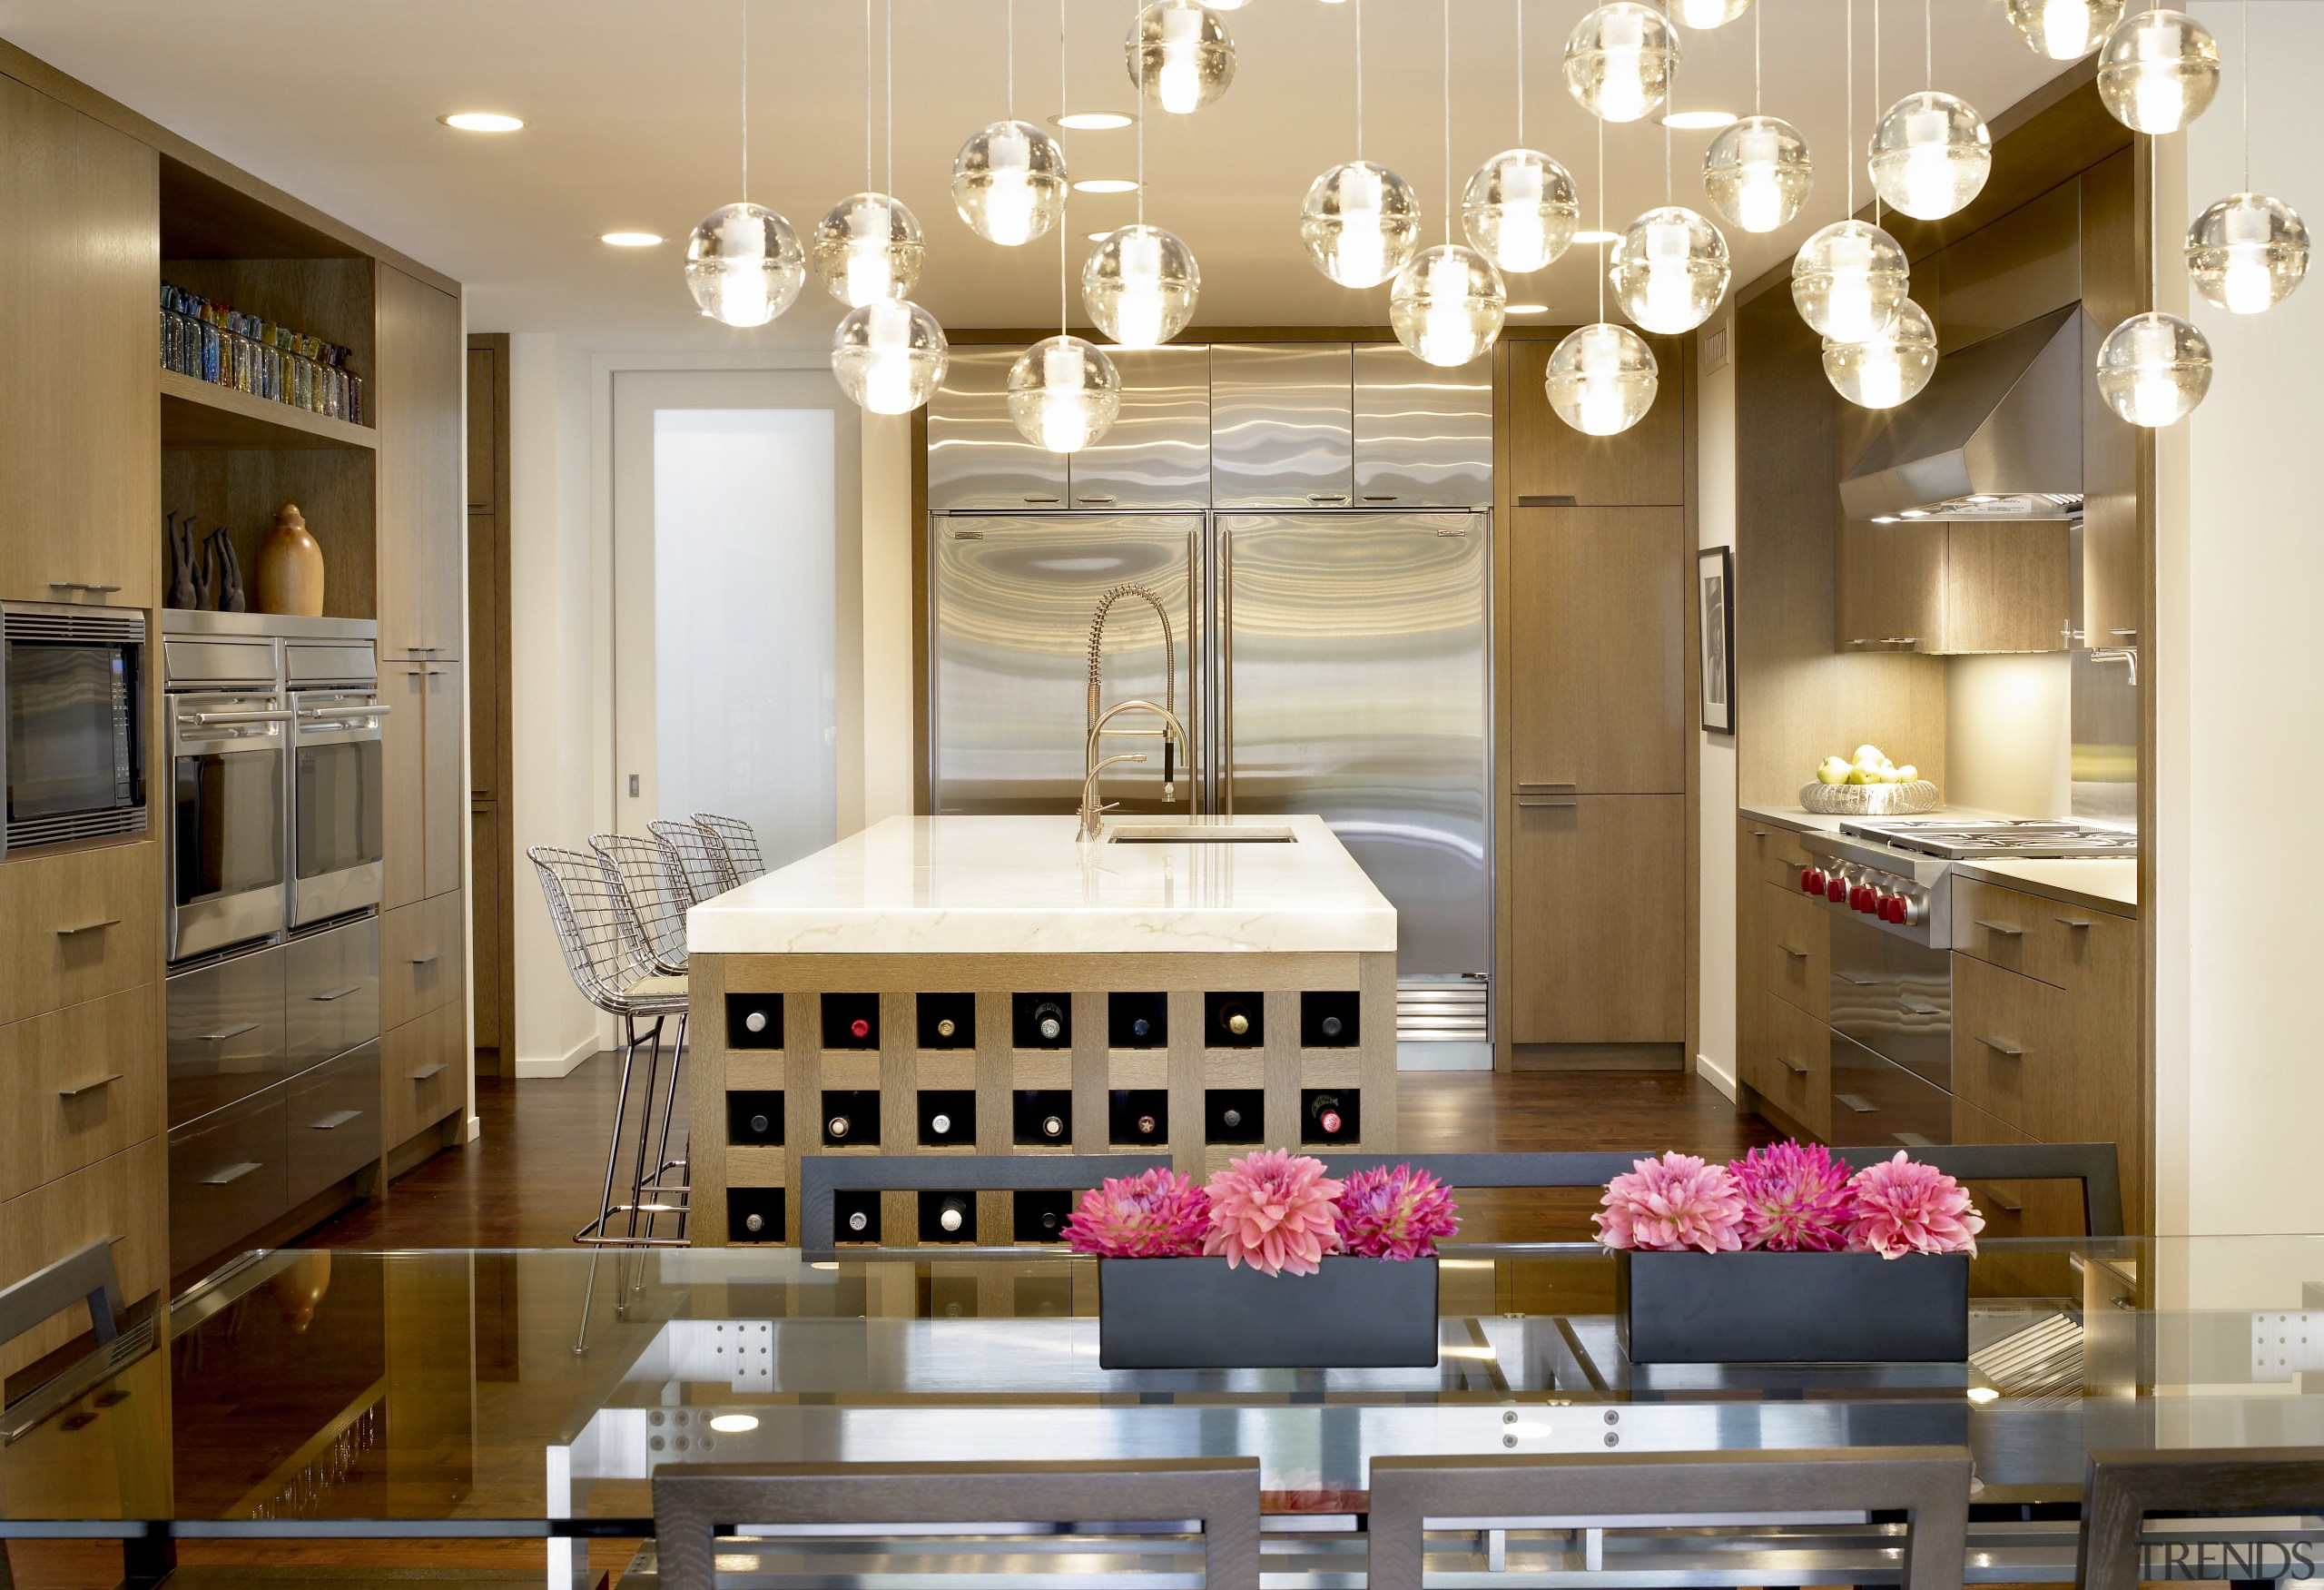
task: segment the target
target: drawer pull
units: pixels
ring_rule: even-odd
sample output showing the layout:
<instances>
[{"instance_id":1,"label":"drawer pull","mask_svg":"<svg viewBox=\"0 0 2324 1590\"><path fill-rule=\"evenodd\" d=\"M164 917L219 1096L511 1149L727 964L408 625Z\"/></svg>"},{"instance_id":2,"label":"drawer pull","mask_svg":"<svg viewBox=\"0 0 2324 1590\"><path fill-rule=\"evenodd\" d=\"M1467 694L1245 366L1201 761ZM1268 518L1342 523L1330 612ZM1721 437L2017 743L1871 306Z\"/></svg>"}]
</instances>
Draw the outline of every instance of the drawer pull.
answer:
<instances>
[{"instance_id":1,"label":"drawer pull","mask_svg":"<svg viewBox=\"0 0 2324 1590\"><path fill-rule=\"evenodd\" d=\"M2090 929L2093 924L2090 919L2073 918L2064 916L2057 916L2053 920L2071 930L2083 931Z\"/></svg>"},{"instance_id":2,"label":"drawer pull","mask_svg":"<svg viewBox=\"0 0 2324 1590\"><path fill-rule=\"evenodd\" d=\"M75 1086L59 1089L59 1097L63 1099L73 1099L102 1090L114 1082L123 1080L123 1073L116 1072L108 1074Z\"/></svg>"},{"instance_id":3,"label":"drawer pull","mask_svg":"<svg viewBox=\"0 0 2324 1590\"><path fill-rule=\"evenodd\" d=\"M447 1062L438 1062L419 1072L412 1073L410 1079L415 1081L424 1081L431 1079L447 1069Z\"/></svg>"},{"instance_id":4,"label":"drawer pull","mask_svg":"<svg viewBox=\"0 0 2324 1590\"><path fill-rule=\"evenodd\" d=\"M226 1168L200 1179L202 1185L223 1186L263 1167L261 1161L245 1161Z\"/></svg>"},{"instance_id":5,"label":"drawer pull","mask_svg":"<svg viewBox=\"0 0 2324 1590\"><path fill-rule=\"evenodd\" d=\"M434 963L440 959L440 952L424 956L411 958L410 964L416 967L427 966Z\"/></svg>"},{"instance_id":6,"label":"drawer pull","mask_svg":"<svg viewBox=\"0 0 2324 1590\"><path fill-rule=\"evenodd\" d=\"M1574 781L1520 781L1516 785L1519 795L1546 793L1571 793L1578 790L1578 783Z\"/></svg>"},{"instance_id":7,"label":"drawer pull","mask_svg":"<svg viewBox=\"0 0 2324 1590\"><path fill-rule=\"evenodd\" d=\"M329 1002L335 1001L359 991L362 984L350 984L317 993L309 997L313 1002Z\"/></svg>"},{"instance_id":8,"label":"drawer pull","mask_svg":"<svg viewBox=\"0 0 2324 1590\"><path fill-rule=\"evenodd\" d=\"M1976 1040L1978 1043L2008 1058L2022 1059L2025 1052L2023 1048L2004 1041L1980 1035Z\"/></svg>"},{"instance_id":9,"label":"drawer pull","mask_svg":"<svg viewBox=\"0 0 2324 1590\"><path fill-rule=\"evenodd\" d=\"M1753 837L1757 839L1764 839L1770 836L1770 830L1752 830Z\"/></svg>"},{"instance_id":10,"label":"drawer pull","mask_svg":"<svg viewBox=\"0 0 2324 1590\"><path fill-rule=\"evenodd\" d=\"M1878 980L1845 972L1836 973L1844 981L1856 987L1876 986Z\"/></svg>"},{"instance_id":11,"label":"drawer pull","mask_svg":"<svg viewBox=\"0 0 2324 1590\"><path fill-rule=\"evenodd\" d=\"M76 581L54 580L48 582L50 589L64 591L79 591L91 594L109 594L120 591L123 588L117 584L94 583Z\"/></svg>"},{"instance_id":12,"label":"drawer pull","mask_svg":"<svg viewBox=\"0 0 2324 1590\"><path fill-rule=\"evenodd\" d=\"M1788 955L1804 961L1809 959L1809 951L1795 947L1778 941L1776 946Z\"/></svg>"},{"instance_id":13,"label":"drawer pull","mask_svg":"<svg viewBox=\"0 0 2324 1590\"><path fill-rule=\"evenodd\" d=\"M120 924L121 919L117 917L86 923L73 926L56 928L55 933L57 937L69 937Z\"/></svg>"},{"instance_id":14,"label":"drawer pull","mask_svg":"<svg viewBox=\"0 0 2324 1590\"><path fill-rule=\"evenodd\" d=\"M1925 1148L1936 1146L1932 1140L1921 1133L1906 1131L1902 1131L1892 1134L1896 1140L1910 1148Z\"/></svg>"},{"instance_id":15,"label":"drawer pull","mask_svg":"<svg viewBox=\"0 0 2324 1590\"><path fill-rule=\"evenodd\" d=\"M1855 1113L1877 1113L1876 1107L1860 1096L1842 1093L1834 1095L1835 1099Z\"/></svg>"},{"instance_id":16,"label":"drawer pull","mask_svg":"<svg viewBox=\"0 0 2324 1590\"><path fill-rule=\"evenodd\" d=\"M1938 1007L1908 998L1898 998L1896 1002L1897 1008L1905 1013L1917 1016L1929 1016L1943 1014Z\"/></svg>"},{"instance_id":17,"label":"drawer pull","mask_svg":"<svg viewBox=\"0 0 2324 1590\"><path fill-rule=\"evenodd\" d=\"M326 1131L334 1130L359 1118L363 1111L356 1110L340 1110L310 1123L310 1130Z\"/></svg>"},{"instance_id":18,"label":"drawer pull","mask_svg":"<svg viewBox=\"0 0 2324 1590\"><path fill-rule=\"evenodd\" d=\"M2014 938L2023 936L2024 929L2020 926L1982 919L1977 919L1974 924L1990 932Z\"/></svg>"},{"instance_id":19,"label":"drawer pull","mask_svg":"<svg viewBox=\"0 0 2324 1590\"><path fill-rule=\"evenodd\" d=\"M1571 798L1556 798L1544 795L1521 795L1517 798L1518 806L1526 808L1578 809L1578 800Z\"/></svg>"},{"instance_id":20,"label":"drawer pull","mask_svg":"<svg viewBox=\"0 0 2324 1590\"><path fill-rule=\"evenodd\" d=\"M1571 507L1577 505L1578 498L1572 494L1521 494L1517 499L1517 507Z\"/></svg>"},{"instance_id":21,"label":"drawer pull","mask_svg":"<svg viewBox=\"0 0 2324 1590\"><path fill-rule=\"evenodd\" d=\"M198 1041L207 1042L221 1042L240 1035L258 1030L261 1023L252 1022L198 1035Z\"/></svg>"},{"instance_id":22,"label":"drawer pull","mask_svg":"<svg viewBox=\"0 0 2324 1590\"><path fill-rule=\"evenodd\" d=\"M1977 1185L1980 1194L1986 1202L2006 1213L2018 1214L2023 1212L2023 1205L2006 1196L1992 1184L1981 1183Z\"/></svg>"},{"instance_id":23,"label":"drawer pull","mask_svg":"<svg viewBox=\"0 0 2324 1590\"><path fill-rule=\"evenodd\" d=\"M1787 1056L1779 1054L1777 1057L1777 1062L1795 1074L1802 1076L1807 1075L1810 1068L1807 1065L1794 1061Z\"/></svg>"}]
</instances>

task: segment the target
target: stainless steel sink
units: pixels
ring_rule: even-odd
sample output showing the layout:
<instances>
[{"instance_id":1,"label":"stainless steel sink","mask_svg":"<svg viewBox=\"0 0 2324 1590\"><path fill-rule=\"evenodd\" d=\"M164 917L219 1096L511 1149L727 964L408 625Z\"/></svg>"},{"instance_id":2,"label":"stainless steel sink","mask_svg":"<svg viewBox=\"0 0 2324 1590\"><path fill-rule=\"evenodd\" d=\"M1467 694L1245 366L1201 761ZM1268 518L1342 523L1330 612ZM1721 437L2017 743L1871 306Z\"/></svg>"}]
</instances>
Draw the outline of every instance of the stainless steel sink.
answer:
<instances>
[{"instance_id":1,"label":"stainless steel sink","mask_svg":"<svg viewBox=\"0 0 2324 1590\"><path fill-rule=\"evenodd\" d=\"M1108 832L1108 842L1119 844L1198 844L1295 843L1295 834L1286 825L1167 823L1163 824L1118 824Z\"/></svg>"}]
</instances>

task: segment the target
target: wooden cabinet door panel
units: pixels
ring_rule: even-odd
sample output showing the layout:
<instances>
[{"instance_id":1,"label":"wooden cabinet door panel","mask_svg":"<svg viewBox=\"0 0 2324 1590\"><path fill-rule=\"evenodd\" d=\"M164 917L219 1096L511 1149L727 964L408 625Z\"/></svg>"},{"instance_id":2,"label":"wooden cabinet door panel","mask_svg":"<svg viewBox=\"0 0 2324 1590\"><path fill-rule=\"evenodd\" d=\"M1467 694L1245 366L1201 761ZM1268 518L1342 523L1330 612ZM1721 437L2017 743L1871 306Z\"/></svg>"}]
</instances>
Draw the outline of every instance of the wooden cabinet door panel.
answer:
<instances>
[{"instance_id":1,"label":"wooden cabinet door panel","mask_svg":"<svg viewBox=\"0 0 2324 1590\"><path fill-rule=\"evenodd\" d=\"M1944 523L1872 524L1844 521L1837 536L1837 581L1836 644L1842 652L1886 649L1938 651L1945 647L1947 537Z\"/></svg>"},{"instance_id":2,"label":"wooden cabinet door panel","mask_svg":"<svg viewBox=\"0 0 2324 1590\"><path fill-rule=\"evenodd\" d=\"M466 486L463 477L462 390L465 355L458 300L383 265L378 278L378 374L373 388L380 446L378 531L379 648L383 657L419 655L458 657L465 646Z\"/></svg>"},{"instance_id":3,"label":"wooden cabinet door panel","mask_svg":"<svg viewBox=\"0 0 2324 1590\"><path fill-rule=\"evenodd\" d=\"M390 1150L466 1105L465 1003L455 1001L384 1033L381 1040L382 1141Z\"/></svg>"},{"instance_id":4,"label":"wooden cabinet door panel","mask_svg":"<svg viewBox=\"0 0 2324 1590\"><path fill-rule=\"evenodd\" d=\"M1683 797L1676 795L1584 795L1547 803L1520 803L1512 869L1514 991L1510 1002L1512 1041L1521 1043L1669 1042L1683 1040Z\"/></svg>"},{"instance_id":5,"label":"wooden cabinet door panel","mask_svg":"<svg viewBox=\"0 0 2324 1590\"><path fill-rule=\"evenodd\" d=\"M1556 339L1512 339L1509 366L1511 454L1514 494L1521 507L1529 496L1565 497L1581 505L1684 505L1688 482L1685 450L1686 373L1691 341L1685 339L1648 339L1659 367L1660 390L1648 413L1629 430L1610 439L1588 437L1566 425L1550 407L1542 383Z\"/></svg>"},{"instance_id":6,"label":"wooden cabinet door panel","mask_svg":"<svg viewBox=\"0 0 2324 1590\"><path fill-rule=\"evenodd\" d=\"M1513 517L1511 662L1514 744L1511 758L1519 785L1605 794L1669 794L1684 790L1688 569L1683 511L1676 509L1520 509Z\"/></svg>"},{"instance_id":7,"label":"wooden cabinet door panel","mask_svg":"<svg viewBox=\"0 0 2324 1590\"><path fill-rule=\"evenodd\" d=\"M1773 994L1762 994L1768 1038L1766 1058L1751 1085L1817 1140L1830 1141L1831 1049L1836 1038L1830 1027Z\"/></svg>"},{"instance_id":8,"label":"wooden cabinet door panel","mask_svg":"<svg viewBox=\"0 0 2324 1590\"><path fill-rule=\"evenodd\" d=\"M1992 966L1973 957L1956 954L1953 959L1955 987L1953 1089L1959 1099L2014 1128L2047 1141L2046 1123L2060 1089L2065 1085L2061 993L2046 983Z\"/></svg>"},{"instance_id":9,"label":"wooden cabinet door panel","mask_svg":"<svg viewBox=\"0 0 2324 1590\"><path fill-rule=\"evenodd\" d=\"M116 1153L162 1131L164 1120L161 989L150 984L0 1029L0 1198L12 1197Z\"/></svg>"},{"instance_id":10,"label":"wooden cabinet door panel","mask_svg":"<svg viewBox=\"0 0 2324 1590\"><path fill-rule=\"evenodd\" d=\"M1767 931L1759 986L1821 1022L1829 1022L1831 1003L1831 953L1828 907L1794 889L1769 884L1764 904Z\"/></svg>"},{"instance_id":11,"label":"wooden cabinet door panel","mask_svg":"<svg viewBox=\"0 0 2324 1590\"><path fill-rule=\"evenodd\" d=\"M471 514L492 514L497 509L497 450L495 443L500 417L497 414L497 351L470 345L468 349L466 453L467 507Z\"/></svg>"},{"instance_id":12,"label":"wooden cabinet door panel","mask_svg":"<svg viewBox=\"0 0 2324 1590\"><path fill-rule=\"evenodd\" d=\"M162 844L152 840L26 854L0 864L0 1022L12 1022L159 980L161 965Z\"/></svg>"},{"instance_id":13,"label":"wooden cabinet door panel","mask_svg":"<svg viewBox=\"0 0 2324 1590\"><path fill-rule=\"evenodd\" d=\"M425 671L427 709L424 717L423 774L424 830L424 894L429 898L457 890L460 886L462 838L468 824L468 792L462 755L464 736L463 667L458 663L445 663Z\"/></svg>"},{"instance_id":14,"label":"wooden cabinet door panel","mask_svg":"<svg viewBox=\"0 0 2324 1590\"><path fill-rule=\"evenodd\" d=\"M383 854L382 909L390 909L419 900L425 896L426 870L424 753L430 664L381 660L380 677L383 697L392 709L382 721Z\"/></svg>"},{"instance_id":15,"label":"wooden cabinet door panel","mask_svg":"<svg viewBox=\"0 0 2324 1590\"><path fill-rule=\"evenodd\" d=\"M109 1239L124 1303L134 1304L166 1284L165 1151L163 1139L154 1135L130 1149L0 1204L0 1285L11 1284L94 1241ZM0 1347L0 1373L11 1374L88 1329L86 1312L67 1310Z\"/></svg>"}]
</instances>

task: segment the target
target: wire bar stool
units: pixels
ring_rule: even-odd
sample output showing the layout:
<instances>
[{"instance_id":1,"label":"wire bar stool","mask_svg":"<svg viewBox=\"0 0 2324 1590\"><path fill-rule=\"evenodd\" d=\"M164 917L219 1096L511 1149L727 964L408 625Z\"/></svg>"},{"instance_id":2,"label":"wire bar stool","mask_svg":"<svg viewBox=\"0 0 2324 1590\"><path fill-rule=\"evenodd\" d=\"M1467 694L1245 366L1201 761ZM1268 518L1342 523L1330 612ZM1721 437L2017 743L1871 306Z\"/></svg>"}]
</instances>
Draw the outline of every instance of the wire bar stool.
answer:
<instances>
[{"instance_id":1,"label":"wire bar stool","mask_svg":"<svg viewBox=\"0 0 2324 1590\"><path fill-rule=\"evenodd\" d=\"M738 885L740 880L734 873L724 845L695 822L681 819L656 819L648 825L650 832L676 853L694 903L699 904Z\"/></svg>"},{"instance_id":2,"label":"wire bar stool","mask_svg":"<svg viewBox=\"0 0 2324 1590\"><path fill-rule=\"evenodd\" d=\"M745 819L706 813L694 813L693 821L723 849L736 884L747 882L763 874L767 871L753 827Z\"/></svg>"},{"instance_id":3,"label":"wire bar stool","mask_svg":"<svg viewBox=\"0 0 2324 1590\"><path fill-rule=\"evenodd\" d=\"M694 899L682 863L675 850L661 838L613 834L593 835L588 844L610 870L623 905L622 921L629 935L632 952L656 974L684 977L688 966L685 913Z\"/></svg>"},{"instance_id":4,"label":"wire bar stool","mask_svg":"<svg viewBox=\"0 0 2324 1590\"><path fill-rule=\"evenodd\" d=\"M526 853L536 867L570 973L586 1000L621 1022L624 1050L622 1074L600 1210L574 1237L576 1243L590 1246L684 1246L687 1240L688 1186L666 1179L684 1163L666 1159L669 1113L673 1109L688 1007L686 978L659 972L641 949L634 912L615 866L600 854L538 845ZM650 1177L645 1165L655 1126L655 1088L665 1025L674 1018L676 1024L667 1100L662 1110L662 1152ZM625 1202L616 1202L615 1187L641 1045L646 1050L634 1163ZM679 1228L675 1238L656 1236L655 1222L661 1215L675 1215ZM623 1235L612 1231L617 1219L626 1221Z\"/></svg>"}]
</instances>

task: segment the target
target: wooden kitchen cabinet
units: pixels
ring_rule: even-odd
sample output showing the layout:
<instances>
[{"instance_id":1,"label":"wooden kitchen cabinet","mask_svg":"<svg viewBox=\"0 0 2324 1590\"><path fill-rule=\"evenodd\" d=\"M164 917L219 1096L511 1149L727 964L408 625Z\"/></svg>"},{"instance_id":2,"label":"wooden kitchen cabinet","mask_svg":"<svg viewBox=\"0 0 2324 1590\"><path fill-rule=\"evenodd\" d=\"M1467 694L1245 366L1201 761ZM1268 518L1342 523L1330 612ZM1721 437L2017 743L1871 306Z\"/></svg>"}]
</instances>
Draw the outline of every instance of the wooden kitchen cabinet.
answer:
<instances>
[{"instance_id":1,"label":"wooden kitchen cabinet","mask_svg":"<svg viewBox=\"0 0 2324 1590\"><path fill-rule=\"evenodd\" d=\"M458 657L465 648L466 516L462 395L465 355L458 300L382 263L377 281L378 374L371 386L381 452L377 519L379 647L381 657Z\"/></svg>"},{"instance_id":2,"label":"wooden kitchen cabinet","mask_svg":"<svg viewBox=\"0 0 2324 1590\"><path fill-rule=\"evenodd\" d=\"M461 756L464 732L461 665L451 661L381 659L383 696L392 709L383 722L381 755L384 812L382 907L386 910L460 888L460 835L468 822L468 796Z\"/></svg>"},{"instance_id":3,"label":"wooden kitchen cabinet","mask_svg":"<svg viewBox=\"0 0 2324 1590\"><path fill-rule=\"evenodd\" d=\"M1843 523L1836 541L1835 647L1839 652L1913 651L1935 655L2060 650L2068 646L2069 534L2063 522L1995 520L1978 522Z\"/></svg>"},{"instance_id":4,"label":"wooden kitchen cabinet","mask_svg":"<svg viewBox=\"0 0 2324 1590\"><path fill-rule=\"evenodd\" d=\"M1621 505L1681 507L1687 500L1686 421L1691 339L1648 339L1661 372L1659 397L1642 419L1629 430L1610 438L1587 437L1560 420L1548 401L1542 382L1557 338L1511 338L1509 365L1510 455L1514 500L1521 509L1536 497L1559 498L1579 506Z\"/></svg>"},{"instance_id":5,"label":"wooden kitchen cabinet","mask_svg":"<svg viewBox=\"0 0 2324 1590\"><path fill-rule=\"evenodd\" d=\"M0 864L0 1022L12 1022L158 981L162 966L162 845L156 839L129 843L34 850Z\"/></svg>"},{"instance_id":6,"label":"wooden kitchen cabinet","mask_svg":"<svg viewBox=\"0 0 2324 1590\"><path fill-rule=\"evenodd\" d=\"M1840 651L1940 649L1943 644L1946 526L1927 522L1885 525L1843 521L1837 538L1836 641Z\"/></svg>"},{"instance_id":7,"label":"wooden kitchen cabinet","mask_svg":"<svg viewBox=\"0 0 2324 1590\"><path fill-rule=\"evenodd\" d=\"M166 1284L165 1148L162 1138L156 1137L0 1204L0 1286L11 1284L91 1243L109 1241L124 1303L133 1304L155 1293ZM0 1347L0 1374L11 1374L88 1329L86 1317L67 1309Z\"/></svg>"},{"instance_id":8,"label":"wooden kitchen cabinet","mask_svg":"<svg viewBox=\"0 0 2324 1590\"><path fill-rule=\"evenodd\" d=\"M381 1037L382 1150L390 1151L465 1107L468 1085L465 1000L457 998L400 1026L387 1030Z\"/></svg>"},{"instance_id":9,"label":"wooden kitchen cabinet","mask_svg":"<svg viewBox=\"0 0 2324 1590\"><path fill-rule=\"evenodd\" d=\"M1684 797L1680 795L1587 795L1519 799L1512 870L1514 979L1510 1002L1512 1042L1521 1044L1675 1043L1684 1039Z\"/></svg>"},{"instance_id":10,"label":"wooden kitchen cabinet","mask_svg":"<svg viewBox=\"0 0 2324 1590\"><path fill-rule=\"evenodd\" d=\"M1765 1048L1743 1081L1815 1140L1830 1141L1831 1052L1834 1043L1842 1042L1827 1024L1775 995L1762 993Z\"/></svg>"},{"instance_id":11,"label":"wooden kitchen cabinet","mask_svg":"<svg viewBox=\"0 0 2324 1590\"><path fill-rule=\"evenodd\" d=\"M1520 793L1672 794L1685 789L1689 566L1684 511L1674 508L1521 508L1513 515L1510 647L1514 740L1510 756Z\"/></svg>"},{"instance_id":12,"label":"wooden kitchen cabinet","mask_svg":"<svg viewBox=\"0 0 2324 1590\"><path fill-rule=\"evenodd\" d=\"M424 670L425 697L422 788L424 816L422 895L432 898L458 889L461 884L461 843L468 823L468 793L462 755L465 728L462 665L448 663Z\"/></svg>"},{"instance_id":13,"label":"wooden kitchen cabinet","mask_svg":"<svg viewBox=\"0 0 2324 1590\"><path fill-rule=\"evenodd\" d=\"M10 77L0 79L0 299L9 306L4 356L0 360L0 598L157 607L161 561L157 292L160 271L158 159L153 148Z\"/></svg>"}]
</instances>

